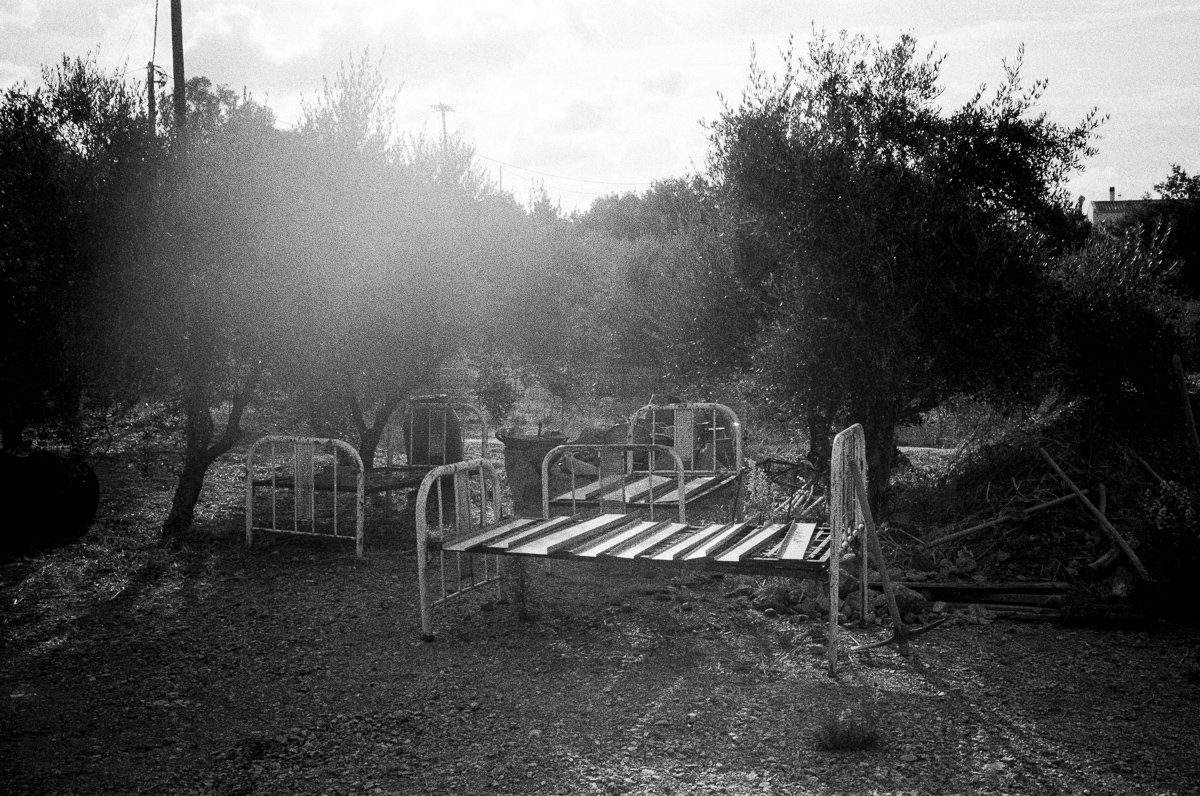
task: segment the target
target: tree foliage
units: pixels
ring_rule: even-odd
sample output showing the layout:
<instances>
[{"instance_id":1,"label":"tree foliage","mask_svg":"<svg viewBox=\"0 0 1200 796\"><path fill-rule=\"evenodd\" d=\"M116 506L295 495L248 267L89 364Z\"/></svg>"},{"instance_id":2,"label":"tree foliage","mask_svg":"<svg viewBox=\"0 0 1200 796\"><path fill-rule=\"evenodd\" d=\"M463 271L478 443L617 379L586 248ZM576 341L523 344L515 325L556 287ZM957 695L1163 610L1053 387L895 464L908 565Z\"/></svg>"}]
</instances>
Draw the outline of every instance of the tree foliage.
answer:
<instances>
[{"instance_id":1,"label":"tree foliage","mask_svg":"<svg viewBox=\"0 0 1200 796\"><path fill-rule=\"evenodd\" d=\"M1120 235L1133 230L1144 246L1151 249L1160 248L1162 256L1180 264L1173 281L1176 293L1193 299L1200 298L1200 176L1191 176L1177 164L1172 164L1170 176L1153 187L1162 200L1144 205L1120 223L1117 230Z\"/></svg>"},{"instance_id":2,"label":"tree foliage","mask_svg":"<svg viewBox=\"0 0 1200 796\"><path fill-rule=\"evenodd\" d=\"M1154 188L1161 198L1171 200L1186 201L1190 200L1195 201L1200 200L1200 175L1191 176L1178 164L1171 164L1169 176L1162 183L1157 183Z\"/></svg>"},{"instance_id":3,"label":"tree foliage","mask_svg":"<svg viewBox=\"0 0 1200 796\"><path fill-rule=\"evenodd\" d=\"M755 65L739 106L727 108L711 127L711 170L733 222L741 285L755 297L754 366L773 399L807 419L816 457L827 456L831 431L861 421L867 432L873 486L883 488L890 470L894 428L952 393L1008 381L1027 364L1045 333L1036 326L1040 257L1045 248L1077 234L1060 181L1090 152L1088 141L1098 122L1093 113L1076 126L1063 127L1035 110L1045 83L1022 86L1019 60L1005 68L1005 79L988 100L983 89L960 109L946 114L938 104L940 57L918 54L915 39L905 35L890 47L864 37L814 35L805 58L785 52L783 75L773 77Z\"/></svg>"},{"instance_id":4,"label":"tree foliage","mask_svg":"<svg viewBox=\"0 0 1200 796\"><path fill-rule=\"evenodd\" d=\"M1096 417L1123 423L1156 413L1168 399L1174 399L1171 357L1180 352L1183 302L1171 289L1180 264L1166 255L1165 240L1160 234L1144 240L1140 229L1134 228L1115 233L1099 231L1084 246L1055 258L1050 265L1051 286L1046 314L1053 318L1054 339L1051 347L1051 375L1066 397L1085 400Z\"/></svg>"},{"instance_id":5,"label":"tree foliage","mask_svg":"<svg viewBox=\"0 0 1200 796\"><path fill-rule=\"evenodd\" d=\"M64 58L55 67L43 69L43 86L32 90L24 85L8 89L0 100L0 282L0 336L6 341L0 351L0 429L5 449L19 449L30 426L47 423L74 427L82 394L91 377L93 304L88 301L93 283L100 278L99 244L103 236L101 212L124 181L137 171L151 154L140 97L117 76L100 73L92 58Z\"/></svg>"},{"instance_id":6,"label":"tree foliage","mask_svg":"<svg viewBox=\"0 0 1200 796\"><path fill-rule=\"evenodd\" d=\"M602 232L620 239L633 240L650 237L667 238L677 233L684 232L705 223L713 217L716 210L711 188L702 177L695 175L689 178L674 178L655 181L650 188L640 194L632 192L605 195L594 200L587 212L574 218L575 222L581 229Z\"/></svg>"},{"instance_id":7,"label":"tree foliage","mask_svg":"<svg viewBox=\"0 0 1200 796\"><path fill-rule=\"evenodd\" d=\"M302 102L303 118L300 127L301 132L316 139L323 148L334 151L350 151L383 158L394 142L394 117L399 88L391 90L377 63L373 62L368 51L364 51L357 61L353 58L341 63L334 79L324 78L322 92L315 100Z\"/></svg>"},{"instance_id":8,"label":"tree foliage","mask_svg":"<svg viewBox=\"0 0 1200 796\"><path fill-rule=\"evenodd\" d=\"M292 228L298 237L288 251L315 280L314 303L308 307L309 339L279 373L295 394L324 411L320 420L333 429L348 426L354 431L363 460L370 464L388 420L408 395L433 382L439 368L460 350L471 316L471 301L480 294L482 205L491 188L475 161L474 150L455 135L435 143L421 135L396 136L391 115L396 97L365 53L361 61L344 65L316 102L307 105L296 143L306 151L307 167L293 177L293 191L299 202Z\"/></svg>"}]
</instances>

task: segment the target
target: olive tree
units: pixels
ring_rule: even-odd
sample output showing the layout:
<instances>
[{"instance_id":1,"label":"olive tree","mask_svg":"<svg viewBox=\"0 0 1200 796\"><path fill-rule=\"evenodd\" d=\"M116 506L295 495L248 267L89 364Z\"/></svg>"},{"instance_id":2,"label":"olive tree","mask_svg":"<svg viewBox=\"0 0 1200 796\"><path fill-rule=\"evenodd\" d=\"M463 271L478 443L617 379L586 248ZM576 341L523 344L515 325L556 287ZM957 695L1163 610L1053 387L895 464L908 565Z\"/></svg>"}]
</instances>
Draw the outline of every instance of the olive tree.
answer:
<instances>
[{"instance_id":1,"label":"olive tree","mask_svg":"<svg viewBox=\"0 0 1200 796\"><path fill-rule=\"evenodd\" d=\"M274 208L287 207L278 192L277 165L287 157L283 134L274 129L270 112L200 78L188 83L188 119L192 124L182 132L167 124L159 144L133 177L125 181L102 208L103 222L95 237L103 274L92 285L91 300L97 315L95 357L106 381L123 385L146 399L163 403L179 421L181 448L177 483L162 532L173 539L190 528L209 466L241 441L243 414L255 397L281 324L288 322L287 301L280 301L282 287L290 284L291 270L277 243L283 238Z\"/></svg>"},{"instance_id":2,"label":"olive tree","mask_svg":"<svg viewBox=\"0 0 1200 796\"><path fill-rule=\"evenodd\" d=\"M984 89L952 113L939 107L939 57L918 54L916 40L906 35L890 46L866 38L817 34L804 57L786 51L782 75L772 76L755 65L740 104L726 108L711 126L710 172L732 217L740 286L755 297L754 370L773 401L807 420L815 458L827 459L831 432L858 421L866 430L874 502L880 501L891 471L895 428L952 394L1014 380L1042 339L1036 312L1044 250L1074 230L1062 182L1087 154L1097 119L1093 113L1074 126L1062 126L1035 110L1046 84L1022 85L1019 57L989 99Z\"/></svg>"},{"instance_id":3,"label":"olive tree","mask_svg":"<svg viewBox=\"0 0 1200 796\"><path fill-rule=\"evenodd\" d=\"M392 125L397 92L392 91L367 53L344 64L315 100L306 103L296 143L307 153L307 166L301 173L288 175L296 201L288 251L300 270L308 276L312 302L306 309L311 339L278 372L293 395L322 410L318 423L347 424L357 437L360 455L369 468L389 419L409 394L432 381L440 367L460 351L472 317L470 308L479 291L483 205L490 189L474 159L474 150L455 135L436 143L421 135L400 136Z\"/></svg>"},{"instance_id":4,"label":"olive tree","mask_svg":"<svg viewBox=\"0 0 1200 796\"><path fill-rule=\"evenodd\" d=\"M31 426L57 425L70 436L77 425L81 399L92 385L96 305L90 301L93 283L103 278L100 241L105 231L102 209L154 152L139 94L115 75L102 74L91 58L63 58L59 64L44 69L41 87L14 86L0 95L0 337L5 341L0 348L0 431L4 449L20 449Z\"/></svg>"}]
</instances>

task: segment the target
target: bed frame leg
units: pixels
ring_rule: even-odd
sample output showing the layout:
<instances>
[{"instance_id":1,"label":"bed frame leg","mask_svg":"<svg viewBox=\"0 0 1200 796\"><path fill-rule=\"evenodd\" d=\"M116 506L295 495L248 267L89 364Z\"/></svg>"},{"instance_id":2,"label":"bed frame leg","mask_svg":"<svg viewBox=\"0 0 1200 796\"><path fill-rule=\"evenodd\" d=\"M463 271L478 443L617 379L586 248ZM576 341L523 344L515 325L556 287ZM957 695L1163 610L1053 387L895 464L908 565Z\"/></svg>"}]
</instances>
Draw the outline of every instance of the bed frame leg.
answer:
<instances>
[{"instance_id":1,"label":"bed frame leg","mask_svg":"<svg viewBox=\"0 0 1200 796\"><path fill-rule=\"evenodd\" d=\"M829 598L830 603L827 638L827 651L830 675L836 677L838 673L837 668L840 600L839 592L840 560L840 523L831 519L831 526L830 551L828 576L830 589Z\"/></svg>"},{"instance_id":2,"label":"bed frame leg","mask_svg":"<svg viewBox=\"0 0 1200 796\"><path fill-rule=\"evenodd\" d=\"M431 642L435 640L432 623L431 607L429 601L427 578L427 530L424 501L420 499L416 514L416 520L418 584L421 628L421 637L424 642Z\"/></svg>"}]
</instances>

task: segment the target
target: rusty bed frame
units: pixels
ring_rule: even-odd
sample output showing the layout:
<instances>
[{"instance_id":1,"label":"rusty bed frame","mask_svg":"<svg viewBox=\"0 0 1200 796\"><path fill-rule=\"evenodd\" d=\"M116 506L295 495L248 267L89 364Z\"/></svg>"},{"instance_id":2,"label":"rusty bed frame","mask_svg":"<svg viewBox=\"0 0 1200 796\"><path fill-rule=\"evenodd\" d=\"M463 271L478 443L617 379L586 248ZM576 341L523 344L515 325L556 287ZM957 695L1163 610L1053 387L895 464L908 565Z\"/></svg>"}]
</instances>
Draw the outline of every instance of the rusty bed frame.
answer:
<instances>
[{"instance_id":1,"label":"rusty bed frame","mask_svg":"<svg viewBox=\"0 0 1200 796\"><path fill-rule=\"evenodd\" d=\"M501 481L491 460L478 458L428 468L416 490L416 550L421 636L434 641L433 609L456 597L501 580L504 560L519 557L587 562L614 561L642 567L691 568L727 573L826 579L829 587L828 653L830 671L837 674L841 558L857 538L860 543L858 582L866 605L869 555L875 558L893 620L893 638L903 648L909 633L901 622L867 503L865 448L862 426L855 424L834 437L828 523L784 521L688 524L685 501L659 502L652 491L643 505L629 502L625 490L612 490L599 504L556 516L551 513L548 472L555 459L589 445L566 444L554 448L542 459L543 501L541 517L504 516ZM246 541L252 545L255 531L355 539L357 556L363 556L363 512L367 487L358 453L348 442L328 438L269 436L254 442L247 455L246 498ZM255 479L254 458L259 447L291 446L295 473L287 483L265 481L272 493L271 525L255 525L255 489L264 487L264 479ZM679 454L666 445L623 443L622 454L652 454L672 460L676 487L686 476ZM331 532L317 532L316 493L327 490L333 501ZM338 524L338 495L354 492L354 535ZM274 497L280 489L292 492L291 526L279 525ZM328 449L333 466L323 482L313 466L320 448ZM429 497L435 497L435 521L427 513ZM338 465L338 450L353 464ZM454 503L445 502L447 488L453 490ZM446 505L453 505L452 517L445 516Z\"/></svg>"},{"instance_id":2,"label":"rusty bed frame","mask_svg":"<svg viewBox=\"0 0 1200 796\"><path fill-rule=\"evenodd\" d=\"M591 446L567 444L551 450L543 460L543 510L540 518L500 516L499 479L491 462L479 458L434 469L426 475L417 495L417 558L421 637L434 641L432 609L457 596L501 579L504 558L520 557L582 561L619 561L646 567L689 567L729 573L828 579L830 599L829 628L829 666L836 673L841 557L857 537L862 545L860 584L866 596L868 539L874 533L865 504L865 450L862 427L856 423L834 439L830 520L827 524L794 521L688 524L685 500L663 505L648 498L645 505L622 504L602 505L580 513L552 516L547 473L555 458ZM482 508L478 513L459 511L453 522L429 526L424 509L428 497L441 488L451 475L455 490L464 495L473 477L479 478ZM671 458L678 485L686 473L678 454L664 445L625 443L623 453L654 453ZM435 583L430 574L430 565L436 561L440 576ZM622 499L626 493L617 490L610 494ZM899 628L898 614L893 611L893 620Z\"/></svg>"},{"instance_id":3,"label":"rusty bed frame","mask_svg":"<svg viewBox=\"0 0 1200 796\"><path fill-rule=\"evenodd\" d=\"M354 540L357 557L363 557L365 495L417 491L430 471L446 464L450 449L450 413L455 413L454 425L458 425L458 412L470 415L481 430L481 457L487 456L487 428L485 415L475 406L440 396L414 396L409 403L406 440L424 439L426 444L419 448L408 442L412 455L405 454L405 463L398 463L390 440L387 446L385 463L366 469L358 451L350 443L334 438L291 435L267 435L251 444L245 458L245 530L247 545L252 545L256 532L262 532ZM426 409L424 435L414 435L418 407ZM265 516L256 520L256 507L259 492L267 492ZM351 511L342 495L355 494ZM465 449L459 428L460 445Z\"/></svg>"},{"instance_id":4,"label":"rusty bed frame","mask_svg":"<svg viewBox=\"0 0 1200 796\"><path fill-rule=\"evenodd\" d=\"M735 412L728 405L712 402L678 402L667 404L648 404L637 409L628 417L625 442L586 446L597 453L595 471L580 481L577 467L570 469L571 481L568 491L552 494L547 490L544 476L543 501L557 507L570 506L573 512L577 507L619 502L636 507L663 506L697 501L740 481L744 469L742 425ZM732 459L720 455L722 446ZM639 443L639 433L647 439ZM652 448L637 447L646 444Z\"/></svg>"}]
</instances>

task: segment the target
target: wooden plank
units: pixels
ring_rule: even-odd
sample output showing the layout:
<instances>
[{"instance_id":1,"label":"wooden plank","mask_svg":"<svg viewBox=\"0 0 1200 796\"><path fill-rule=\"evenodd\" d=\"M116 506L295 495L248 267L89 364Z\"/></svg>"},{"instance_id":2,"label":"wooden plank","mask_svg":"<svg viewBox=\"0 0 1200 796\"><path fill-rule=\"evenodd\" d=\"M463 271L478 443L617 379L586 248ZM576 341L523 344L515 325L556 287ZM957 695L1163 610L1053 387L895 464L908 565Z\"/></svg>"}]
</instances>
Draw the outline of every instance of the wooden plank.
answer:
<instances>
[{"instance_id":1,"label":"wooden plank","mask_svg":"<svg viewBox=\"0 0 1200 796\"><path fill-rule=\"evenodd\" d=\"M1071 589L1070 583L1059 581L1011 581L989 582L963 581L921 581L907 580L899 582L907 587L915 589L946 590L982 592L1014 592L1027 594L1040 593L1065 593ZM872 580L868 583L873 586L878 585L878 580Z\"/></svg>"},{"instance_id":2,"label":"wooden plank","mask_svg":"<svg viewBox=\"0 0 1200 796\"><path fill-rule=\"evenodd\" d=\"M621 528L580 549L572 551L572 556L587 558L594 558L604 552L613 548L651 528L663 524L655 521L641 521L632 526Z\"/></svg>"},{"instance_id":3,"label":"wooden plank","mask_svg":"<svg viewBox=\"0 0 1200 796\"><path fill-rule=\"evenodd\" d=\"M593 500L603 503L628 503L627 496L627 486L614 478L610 485L615 484L615 487L603 493L593 497Z\"/></svg>"},{"instance_id":4,"label":"wooden plank","mask_svg":"<svg viewBox=\"0 0 1200 796\"><path fill-rule=\"evenodd\" d=\"M707 486L718 476L701 476L699 477L691 477L685 479L684 490L684 501L686 502L688 497L700 491L706 491ZM655 498L655 502L661 502L665 503L678 502L679 498L679 490L676 488Z\"/></svg>"},{"instance_id":5,"label":"wooden plank","mask_svg":"<svg viewBox=\"0 0 1200 796\"><path fill-rule=\"evenodd\" d=\"M472 547L498 538L539 521L532 518L512 518L507 521L468 538L443 546L443 550L450 552L463 552Z\"/></svg>"},{"instance_id":6,"label":"wooden plank","mask_svg":"<svg viewBox=\"0 0 1200 796\"><path fill-rule=\"evenodd\" d=\"M770 543L771 539L784 531L786 527L783 523L772 523L761 527L752 532L744 539L728 551L713 559L721 563L735 563L746 557L750 556Z\"/></svg>"},{"instance_id":7,"label":"wooden plank","mask_svg":"<svg viewBox=\"0 0 1200 796\"><path fill-rule=\"evenodd\" d=\"M673 478L652 474L639 476L627 476L628 480L622 483L615 479L606 479L608 490L601 495L602 482L596 481L578 488L573 492L568 491L551 499L551 503L571 503L573 494L575 502L620 501L622 488L625 493L625 503L646 503L650 495L657 490L661 490L665 484L675 482ZM654 502L659 502L657 496Z\"/></svg>"},{"instance_id":8,"label":"wooden plank","mask_svg":"<svg viewBox=\"0 0 1200 796\"><path fill-rule=\"evenodd\" d=\"M830 550L831 533L828 527L822 527L817 530L804 560L809 561L815 561L824 562L829 560Z\"/></svg>"},{"instance_id":9,"label":"wooden plank","mask_svg":"<svg viewBox=\"0 0 1200 796\"><path fill-rule=\"evenodd\" d=\"M721 487L734 482L737 477L736 473L726 473L724 474L716 474L702 478L697 478L689 483L685 484L685 491L687 499L691 499L699 495L713 491Z\"/></svg>"},{"instance_id":10,"label":"wooden plank","mask_svg":"<svg viewBox=\"0 0 1200 796\"><path fill-rule=\"evenodd\" d=\"M706 558L713 552L718 549L732 538L749 526L748 522L730 524L720 532L685 555L683 560L690 561Z\"/></svg>"},{"instance_id":11,"label":"wooden plank","mask_svg":"<svg viewBox=\"0 0 1200 796\"><path fill-rule=\"evenodd\" d=\"M515 534L484 545L477 546L481 549L500 551L506 551L515 545L525 543L545 534L552 533L567 523L577 522L580 518L576 517L564 516L539 521L533 525L520 530Z\"/></svg>"},{"instance_id":12,"label":"wooden plank","mask_svg":"<svg viewBox=\"0 0 1200 796\"><path fill-rule=\"evenodd\" d=\"M572 491L569 491L553 498L551 502L556 502L587 501L594 500L595 494L601 489L601 483L597 480L579 487Z\"/></svg>"},{"instance_id":13,"label":"wooden plank","mask_svg":"<svg viewBox=\"0 0 1200 796\"><path fill-rule=\"evenodd\" d=\"M782 543L778 557L781 560L802 560L816 530L816 523L809 523L793 522Z\"/></svg>"},{"instance_id":14,"label":"wooden plank","mask_svg":"<svg viewBox=\"0 0 1200 796\"><path fill-rule=\"evenodd\" d=\"M585 539L627 523L637 518L622 514L606 514L586 519L582 522L558 529L547 535L510 547L508 553L515 555L525 555L546 556L563 549L577 546Z\"/></svg>"},{"instance_id":15,"label":"wooden plank","mask_svg":"<svg viewBox=\"0 0 1200 796\"><path fill-rule=\"evenodd\" d=\"M687 537L653 556L651 560L662 561L669 561L678 559L698 546L728 526L722 523L718 523L703 527Z\"/></svg>"},{"instance_id":16,"label":"wooden plank","mask_svg":"<svg viewBox=\"0 0 1200 796\"><path fill-rule=\"evenodd\" d=\"M664 523L661 527L653 528L635 538L628 540L618 547L611 548L602 555L628 560L634 558L687 527L686 523Z\"/></svg>"},{"instance_id":17,"label":"wooden plank","mask_svg":"<svg viewBox=\"0 0 1200 796\"><path fill-rule=\"evenodd\" d=\"M644 478L639 479L629 484L625 487L626 491L626 497L628 502L645 502L649 495L657 488L663 484L673 480L663 476L652 474Z\"/></svg>"},{"instance_id":18,"label":"wooden plank","mask_svg":"<svg viewBox=\"0 0 1200 796\"><path fill-rule=\"evenodd\" d=\"M619 533L626 526L639 520L639 514L624 514L621 520L599 526L583 534L578 535L569 540L557 543L549 547L547 555L555 555L581 547L591 542L615 533Z\"/></svg>"}]
</instances>

